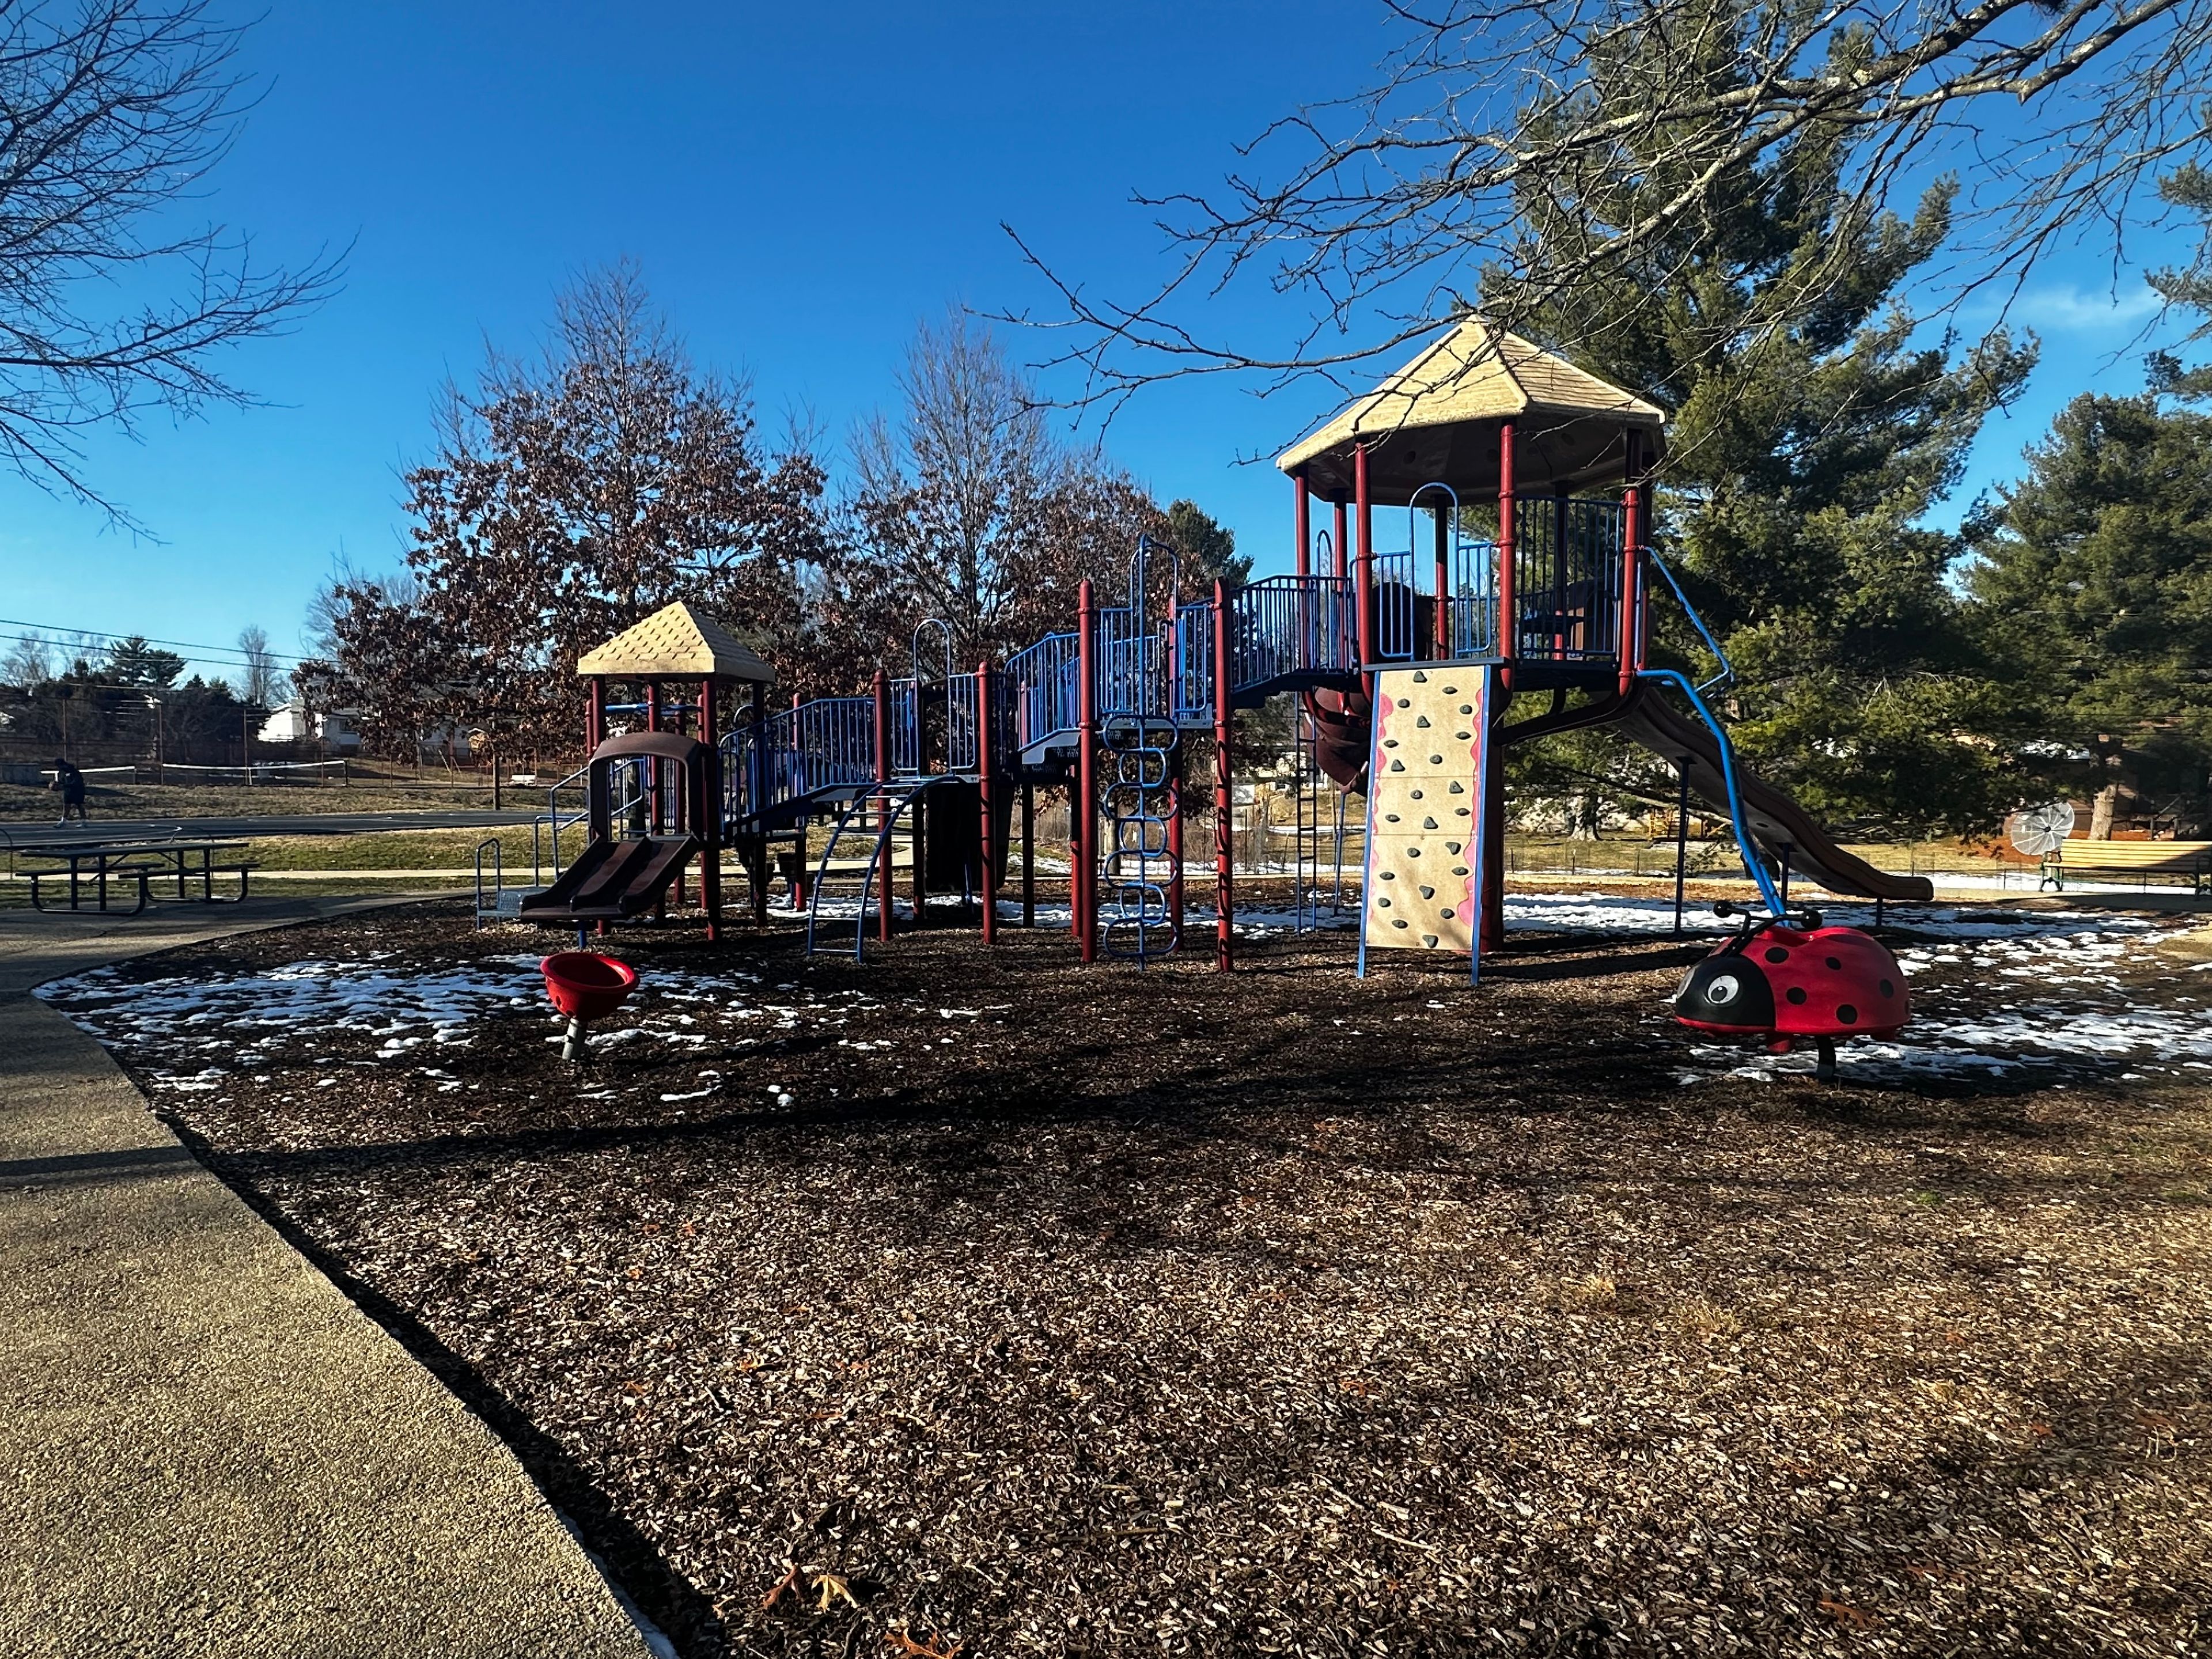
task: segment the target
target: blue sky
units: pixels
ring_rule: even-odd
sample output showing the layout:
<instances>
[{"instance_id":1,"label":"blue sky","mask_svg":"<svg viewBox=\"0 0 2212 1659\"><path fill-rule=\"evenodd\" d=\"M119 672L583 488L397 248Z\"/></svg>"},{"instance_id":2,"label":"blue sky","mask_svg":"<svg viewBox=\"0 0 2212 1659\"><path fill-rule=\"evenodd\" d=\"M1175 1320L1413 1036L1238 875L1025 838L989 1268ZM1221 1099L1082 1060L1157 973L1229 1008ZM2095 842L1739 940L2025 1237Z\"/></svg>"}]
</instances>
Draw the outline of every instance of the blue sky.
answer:
<instances>
[{"instance_id":1,"label":"blue sky","mask_svg":"<svg viewBox=\"0 0 2212 1659\"><path fill-rule=\"evenodd\" d=\"M398 471L425 452L432 392L448 374L471 375L487 338L518 349L540 337L554 289L580 267L632 256L702 364L749 373L768 426L804 407L840 440L855 416L892 400L891 378L915 323L958 302L993 310L1049 304L998 227L1007 220L1062 267L1107 292L1133 295L1162 270L1162 240L1132 192L1208 188L1236 163L1231 146L1289 107L1352 86L1382 46L1379 9L1291 1L1186 4L764 7L274 3L247 35L243 58L263 96L196 215L250 230L265 258L296 260L351 242L344 291L289 337L246 348L229 365L269 405L93 444L90 476L152 532L138 539L13 478L0 481L0 617L222 645L253 622L294 651L307 601L338 554L371 570L397 565L403 544ZM1264 402L1228 382L1187 382L1144 395L1115 419L1109 447L1163 498L1189 495L1231 525L1267 568L1289 561L1288 491L1270 468L1247 465L1326 412L1321 387ZM2132 278L2112 303L2107 269L2085 253L2081 271L2041 270L2014 313L2045 333L2045 360L2023 405L1985 432L1964 495L2016 470L2019 452L2077 390L2140 385L2136 356L2109 364L2143 319ZM1290 313L1253 295L1224 305L1224 321L1257 338ZM1046 341L1016 336L1018 356L1043 356Z\"/></svg>"}]
</instances>

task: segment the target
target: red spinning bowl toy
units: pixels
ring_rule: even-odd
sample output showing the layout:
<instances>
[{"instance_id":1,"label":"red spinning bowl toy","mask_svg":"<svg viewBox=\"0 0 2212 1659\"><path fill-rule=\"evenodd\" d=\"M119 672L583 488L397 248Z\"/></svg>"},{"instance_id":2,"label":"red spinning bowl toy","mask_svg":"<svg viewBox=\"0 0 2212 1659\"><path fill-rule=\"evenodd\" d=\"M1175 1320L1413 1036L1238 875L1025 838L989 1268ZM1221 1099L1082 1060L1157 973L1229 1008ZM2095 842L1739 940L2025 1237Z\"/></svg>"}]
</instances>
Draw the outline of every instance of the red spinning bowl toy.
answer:
<instances>
[{"instance_id":1,"label":"red spinning bowl toy","mask_svg":"<svg viewBox=\"0 0 2212 1659\"><path fill-rule=\"evenodd\" d=\"M1692 969L1675 995L1674 1010L1678 1022L1702 1031L1759 1037L1775 1052L1786 1052L1796 1039L1813 1037L1819 1046L1820 1078L1834 1076L1833 1043L1838 1037L1893 1036L1909 1018L1909 995L1904 972L1882 944L1855 928L1821 926L1817 913L1805 912L1800 927L1746 916L1738 934Z\"/></svg>"},{"instance_id":2,"label":"red spinning bowl toy","mask_svg":"<svg viewBox=\"0 0 2212 1659\"><path fill-rule=\"evenodd\" d=\"M618 959L584 951L565 951L542 958L540 965L550 999L556 1010L569 1018L563 1059L580 1060L585 1049L586 1024L617 1009L638 982L637 971Z\"/></svg>"}]
</instances>

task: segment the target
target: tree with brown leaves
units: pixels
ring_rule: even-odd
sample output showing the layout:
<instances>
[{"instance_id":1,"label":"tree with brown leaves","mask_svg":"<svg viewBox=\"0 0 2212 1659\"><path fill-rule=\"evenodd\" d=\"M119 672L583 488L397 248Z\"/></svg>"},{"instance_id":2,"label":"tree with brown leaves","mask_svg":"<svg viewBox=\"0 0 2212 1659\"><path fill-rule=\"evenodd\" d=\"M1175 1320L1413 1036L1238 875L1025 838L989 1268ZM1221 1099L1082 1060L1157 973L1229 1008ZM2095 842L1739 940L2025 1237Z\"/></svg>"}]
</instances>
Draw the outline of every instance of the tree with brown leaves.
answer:
<instances>
[{"instance_id":1,"label":"tree with brown leaves","mask_svg":"<svg viewBox=\"0 0 2212 1659\"><path fill-rule=\"evenodd\" d=\"M624 264L587 276L559 297L553 342L536 362L492 354L475 390L447 386L438 412L438 454L404 474L413 543L407 562L418 591L398 607L374 584L345 586L335 660L341 685L393 720L483 727L507 755L572 747L579 732L574 665L580 653L678 598L697 603L791 675L808 648L801 574L826 560L822 465L799 442L774 453L762 442L746 386L698 372L651 304L637 270Z\"/></svg>"}]
</instances>

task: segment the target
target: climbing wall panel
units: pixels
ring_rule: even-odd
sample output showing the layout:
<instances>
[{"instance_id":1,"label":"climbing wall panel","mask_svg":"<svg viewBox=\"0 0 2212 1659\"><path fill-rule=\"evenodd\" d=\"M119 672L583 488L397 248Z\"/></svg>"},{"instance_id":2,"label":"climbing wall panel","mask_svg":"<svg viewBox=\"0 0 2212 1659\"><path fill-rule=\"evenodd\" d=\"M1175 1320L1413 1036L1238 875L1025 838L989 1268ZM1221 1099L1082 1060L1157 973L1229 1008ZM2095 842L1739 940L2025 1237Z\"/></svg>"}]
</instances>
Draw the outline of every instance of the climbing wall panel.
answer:
<instances>
[{"instance_id":1,"label":"climbing wall panel","mask_svg":"<svg viewBox=\"0 0 2212 1659\"><path fill-rule=\"evenodd\" d=\"M1362 943L1368 948L1398 948L1472 954L1479 925L1484 748L1489 729L1489 672L1478 666L1394 669L1376 674L1370 772L1368 856Z\"/></svg>"}]
</instances>

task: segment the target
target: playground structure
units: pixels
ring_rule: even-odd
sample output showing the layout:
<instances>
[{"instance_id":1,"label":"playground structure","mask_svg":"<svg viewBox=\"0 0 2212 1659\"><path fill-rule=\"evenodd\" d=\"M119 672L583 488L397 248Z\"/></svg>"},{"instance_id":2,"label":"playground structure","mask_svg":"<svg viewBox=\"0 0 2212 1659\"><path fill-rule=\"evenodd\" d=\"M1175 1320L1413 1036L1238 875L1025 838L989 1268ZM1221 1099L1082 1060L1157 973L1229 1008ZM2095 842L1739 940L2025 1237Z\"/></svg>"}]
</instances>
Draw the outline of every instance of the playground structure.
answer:
<instances>
[{"instance_id":1,"label":"playground structure","mask_svg":"<svg viewBox=\"0 0 2212 1659\"><path fill-rule=\"evenodd\" d=\"M717 696L749 686L757 723L773 672L748 647L685 603L665 607L579 659L578 671L590 684L586 726L592 754L584 769L551 788L556 878L550 886L522 896L517 914L524 921L584 926L664 911L672 887L680 905L686 869L696 862L698 894L710 939L718 937L721 919L720 865L726 838ZM560 811L560 791L581 781L586 791L586 845L576 858L561 867L558 837L568 823ZM643 729L610 736L610 719L618 715L636 719ZM635 701L609 702L610 685L635 686Z\"/></svg>"},{"instance_id":2,"label":"playground structure","mask_svg":"<svg viewBox=\"0 0 2212 1659\"><path fill-rule=\"evenodd\" d=\"M1186 735L1212 737L1216 965L1233 965L1234 877L1230 835L1235 712L1294 696L1301 752L1341 790L1364 792L1369 809L1362 951L1395 947L1467 953L1472 966L1502 940L1504 752L1540 735L1610 722L1680 769L1691 788L1729 813L1748 868L1778 916L1784 902L1765 866L1878 901L1930 897L1925 879L1887 875L1845 854L1784 796L1742 775L1699 685L1645 662L1656 570L1668 595L1682 598L1649 544L1648 480L1663 450L1659 409L1472 318L1278 459L1294 485L1294 572L1187 597L1170 549L1141 540L1116 603L1082 585L1073 629L967 672L921 635L908 678L878 676L870 695L805 702L722 739L726 835L764 872L775 842L803 850L810 823L833 824L809 886L810 939L844 907L823 898L833 871L851 876L855 950L890 934L891 836L901 823L954 805L987 942L994 936L1012 799L1023 803L1024 892L1033 886L1029 820L1036 787L1065 786L1073 798L1072 930L1081 956L1150 960L1184 945ZM1377 550L1377 509L1405 510L1406 544ZM1509 722L1508 708L1531 693L1548 697L1534 718ZM918 902L939 862L916 854ZM1316 500L1334 509L1334 535L1313 525ZM1694 719L1667 702L1666 685L1686 697Z\"/></svg>"},{"instance_id":3,"label":"playground structure","mask_svg":"<svg viewBox=\"0 0 2212 1659\"><path fill-rule=\"evenodd\" d=\"M1367 804L1360 949L1464 953L1472 975L1503 939L1504 755L1516 743L1608 722L1677 768L1686 786L1729 815L1747 868L1774 920L1784 919L1790 872L1876 902L1931 897L1926 879L1888 875L1844 853L1784 795L1743 775L1707 699L1729 671L1701 685L1646 661L1654 599L1675 603L1721 655L1650 542L1649 480L1664 450L1660 410L1514 337L1471 318L1277 460L1293 484L1293 572L1187 596L1173 550L1141 538L1119 595L1079 587L1073 630L1051 634L998 664L959 665L945 624L922 623L906 677L878 672L868 694L764 707L765 664L688 606L670 606L581 661L592 684L591 854L523 908L532 920L611 919L657 908L696 852L712 927L719 847L735 848L750 875L755 914L765 916L769 871L780 862L806 904L810 949L849 918L854 953L891 934L894 836L909 833L917 915L933 890L980 900L983 939L994 940L1019 799L1024 921L1034 916L1034 792L1065 787L1072 802L1071 927L1079 955L1152 961L1186 945L1184 791L1196 783L1213 796L1213 957L1223 971L1235 960L1231 777L1237 712L1292 696L1300 767ZM1302 920L1318 880L1324 810L1302 798L1297 812ZM722 732L713 712L719 684L750 684L751 720ZM1211 738L1211 778L1189 777L1186 738ZM1403 510L1404 545L1377 549L1377 514ZM608 715L643 714L646 732L608 739ZM636 840L676 843L625 853L616 844L626 803ZM659 684L687 677L700 688L692 702L668 702ZM608 704L607 684L641 684L642 702ZM1507 717L1531 696L1546 701L1532 718ZM1334 511L1334 533L1314 524L1316 501ZM817 857L808 832L829 827Z\"/></svg>"}]
</instances>

